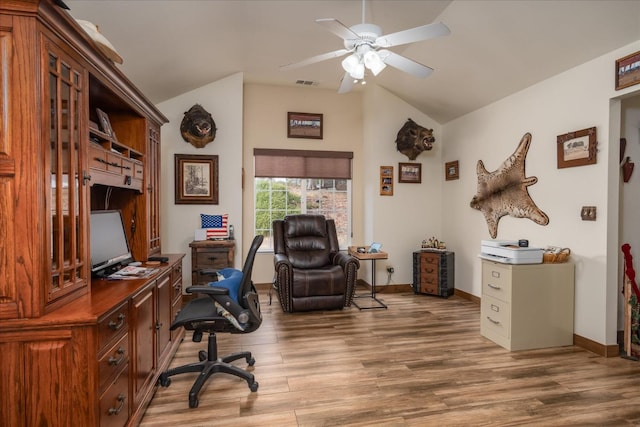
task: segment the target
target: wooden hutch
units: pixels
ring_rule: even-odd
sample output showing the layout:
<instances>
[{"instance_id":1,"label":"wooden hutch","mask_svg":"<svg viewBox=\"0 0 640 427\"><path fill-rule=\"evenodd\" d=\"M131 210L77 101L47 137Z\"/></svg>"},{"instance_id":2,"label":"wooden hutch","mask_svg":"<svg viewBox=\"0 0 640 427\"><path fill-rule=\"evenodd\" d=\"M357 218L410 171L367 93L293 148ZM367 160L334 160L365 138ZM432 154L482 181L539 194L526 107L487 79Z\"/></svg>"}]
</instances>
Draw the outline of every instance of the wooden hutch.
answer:
<instances>
[{"instance_id":1,"label":"wooden hutch","mask_svg":"<svg viewBox=\"0 0 640 427\"><path fill-rule=\"evenodd\" d=\"M0 5L0 396L0 426L118 426L138 424L153 393L157 377L168 365L182 337L183 331L170 331L168 326L181 304L182 254L168 255L168 261L147 279L112 281L90 279L90 212L94 210L121 209L133 258L142 261L161 253L159 218L160 128L167 120L99 49L70 15L51 0L1 0ZM102 113L108 117L112 132L99 125Z\"/></svg>"}]
</instances>

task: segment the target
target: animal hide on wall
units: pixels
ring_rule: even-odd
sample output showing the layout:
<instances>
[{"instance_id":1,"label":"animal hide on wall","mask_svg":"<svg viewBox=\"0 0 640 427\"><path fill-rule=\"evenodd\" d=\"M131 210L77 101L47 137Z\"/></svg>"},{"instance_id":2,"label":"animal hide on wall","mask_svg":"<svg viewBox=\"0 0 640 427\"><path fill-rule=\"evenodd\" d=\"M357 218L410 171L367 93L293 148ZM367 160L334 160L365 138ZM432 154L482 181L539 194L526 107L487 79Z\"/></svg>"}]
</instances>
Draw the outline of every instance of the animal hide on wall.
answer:
<instances>
[{"instance_id":1,"label":"animal hide on wall","mask_svg":"<svg viewBox=\"0 0 640 427\"><path fill-rule=\"evenodd\" d=\"M415 123L410 117L398 132L396 140L397 151L398 151L405 155L411 160L415 160L417 156L426 150L428 151L432 149L435 139L433 136L433 129L428 129Z\"/></svg>"},{"instance_id":2,"label":"animal hide on wall","mask_svg":"<svg viewBox=\"0 0 640 427\"><path fill-rule=\"evenodd\" d=\"M180 127L181 134L184 140L197 148L202 148L207 144L215 139L216 131L217 129L214 121L210 113L205 110L201 105L195 104L185 113L182 121Z\"/></svg>"},{"instance_id":3,"label":"animal hide on wall","mask_svg":"<svg viewBox=\"0 0 640 427\"><path fill-rule=\"evenodd\" d=\"M516 150L496 171L489 173L480 159L477 164L477 193L470 203L471 207L481 211L485 217L491 237L495 239L497 235L498 223L501 217L508 215L518 218L527 218L541 225L546 225L550 222L548 216L535 205L526 188L538 182L536 177L525 177L525 160L531 141L531 133L526 133L522 138Z\"/></svg>"}]
</instances>

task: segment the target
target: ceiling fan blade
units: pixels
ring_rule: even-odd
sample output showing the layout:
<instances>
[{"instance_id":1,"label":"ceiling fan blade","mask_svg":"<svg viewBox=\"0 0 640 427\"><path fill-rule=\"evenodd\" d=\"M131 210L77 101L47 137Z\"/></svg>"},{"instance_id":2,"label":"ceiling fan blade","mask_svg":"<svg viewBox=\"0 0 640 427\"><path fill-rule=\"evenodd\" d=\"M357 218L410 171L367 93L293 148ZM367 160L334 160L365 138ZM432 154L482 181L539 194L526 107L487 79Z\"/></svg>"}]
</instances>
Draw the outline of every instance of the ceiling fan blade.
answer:
<instances>
[{"instance_id":1,"label":"ceiling fan blade","mask_svg":"<svg viewBox=\"0 0 640 427\"><path fill-rule=\"evenodd\" d=\"M354 79L350 76L348 72L346 72L343 77L338 92L340 94L349 92L352 90L354 83Z\"/></svg>"},{"instance_id":2,"label":"ceiling fan blade","mask_svg":"<svg viewBox=\"0 0 640 427\"><path fill-rule=\"evenodd\" d=\"M419 78L424 78L430 75L434 70L427 66L421 64L388 50L380 50L378 52L383 62L393 67Z\"/></svg>"},{"instance_id":3,"label":"ceiling fan blade","mask_svg":"<svg viewBox=\"0 0 640 427\"><path fill-rule=\"evenodd\" d=\"M380 47L391 47L425 40L451 34L449 29L444 23L434 23L386 35L381 36L374 42Z\"/></svg>"},{"instance_id":4,"label":"ceiling fan blade","mask_svg":"<svg viewBox=\"0 0 640 427\"><path fill-rule=\"evenodd\" d=\"M322 19L317 19L316 22L324 27L331 32L335 34L341 38L345 40L355 39L359 39L359 36L349 28L342 23L336 19L332 18L324 18Z\"/></svg>"},{"instance_id":5,"label":"ceiling fan blade","mask_svg":"<svg viewBox=\"0 0 640 427\"><path fill-rule=\"evenodd\" d=\"M315 63L334 58L342 56L351 51L344 49L338 50L318 55L311 57L299 62L290 64L284 65L279 68L282 70L287 70L301 67Z\"/></svg>"}]
</instances>

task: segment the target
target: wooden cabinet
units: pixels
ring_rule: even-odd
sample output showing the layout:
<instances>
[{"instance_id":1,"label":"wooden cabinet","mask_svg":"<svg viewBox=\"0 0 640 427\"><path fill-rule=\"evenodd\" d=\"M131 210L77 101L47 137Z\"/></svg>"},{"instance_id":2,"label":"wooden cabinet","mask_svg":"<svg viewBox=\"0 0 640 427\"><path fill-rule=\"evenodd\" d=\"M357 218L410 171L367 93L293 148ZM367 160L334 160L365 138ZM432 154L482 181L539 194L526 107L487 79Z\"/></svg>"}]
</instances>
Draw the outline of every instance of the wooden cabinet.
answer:
<instances>
[{"instance_id":1,"label":"wooden cabinet","mask_svg":"<svg viewBox=\"0 0 640 427\"><path fill-rule=\"evenodd\" d=\"M482 260L481 334L509 350L518 350L568 345L573 345L574 293L574 267L573 263L551 264L511 265Z\"/></svg>"},{"instance_id":2,"label":"wooden cabinet","mask_svg":"<svg viewBox=\"0 0 640 427\"><path fill-rule=\"evenodd\" d=\"M455 261L454 252L422 250L413 252L413 284L414 292L417 293L448 297L454 294L455 286Z\"/></svg>"},{"instance_id":3,"label":"wooden cabinet","mask_svg":"<svg viewBox=\"0 0 640 427\"><path fill-rule=\"evenodd\" d=\"M204 240L202 241L192 241L189 246L191 247L192 277L192 285L202 285L217 280L216 272L221 269L234 266L235 244L235 240Z\"/></svg>"},{"instance_id":4,"label":"wooden cabinet","mask_svg":"<svg viewBox=\"0 0 640 427\"><path fill-rule=\"evenodd\" d=\"M0 367L0 396L0 425L23 426L119 426L138 423L153 392L157 376L168 364L184 331L169 332L170 320L181 304L180 277L183 254L176 254L151 278L113 282L90 280L90 211L116 208L122 212L127 237L134 259L144 261L152 254L160 254L160 127L168 121L97 47L69 14L52 0L0 0L0 241ZM99 110L108 116L112 134L99 127Z\"/></svg>"}]
</instances>

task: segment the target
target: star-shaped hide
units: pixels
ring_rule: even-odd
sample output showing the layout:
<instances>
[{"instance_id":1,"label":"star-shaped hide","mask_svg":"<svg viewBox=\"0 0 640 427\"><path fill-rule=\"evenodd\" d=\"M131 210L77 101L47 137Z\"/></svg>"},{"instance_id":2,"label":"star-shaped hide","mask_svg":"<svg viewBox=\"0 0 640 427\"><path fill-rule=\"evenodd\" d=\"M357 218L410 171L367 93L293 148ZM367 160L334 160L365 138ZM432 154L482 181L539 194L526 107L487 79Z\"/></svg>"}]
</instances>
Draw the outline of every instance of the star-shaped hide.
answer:
<instances>
[{"instance_id":1,"label":"star-shaped hide","mask_svg":"<svg viewBox=\"0 0 640 427\"><path fill-rule=\"evenodd\" d=\"M531 133L526 133L522 138L515 152L507 159L503 163L499 169L493 172L489 173L480 159L477 164L477 193L470 203L471 207L481 211L484 215L492 238L496 238L499 219L506 215L518 218L528 218L540 225L547 225L549 221L548 216L538 208L529 195L527 187L538 182L536 177L525 177L525 160L531 141Z\"/></svg>"}]
</instances>

